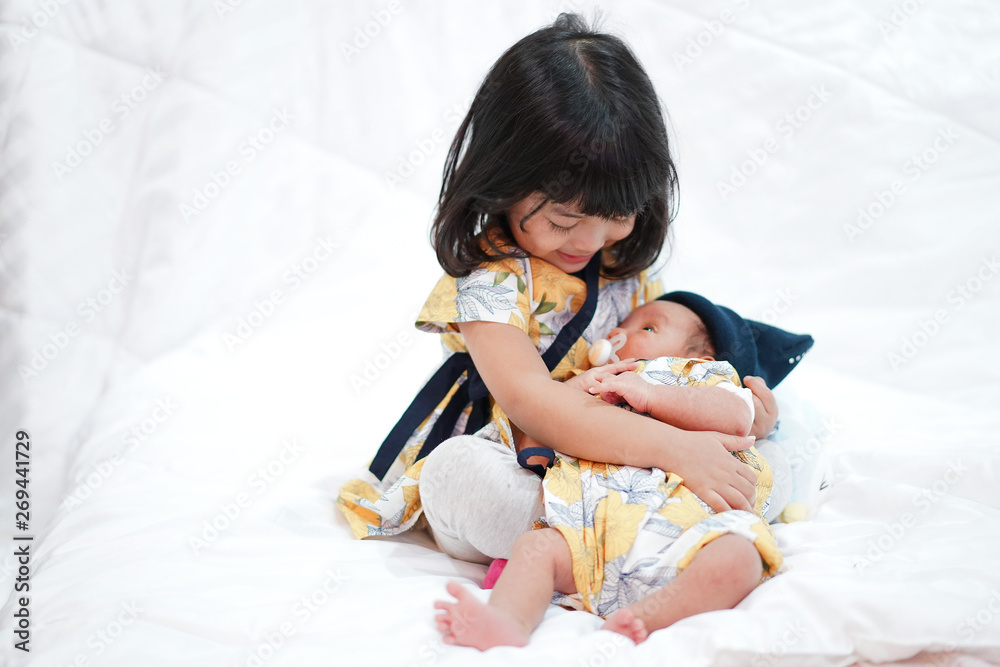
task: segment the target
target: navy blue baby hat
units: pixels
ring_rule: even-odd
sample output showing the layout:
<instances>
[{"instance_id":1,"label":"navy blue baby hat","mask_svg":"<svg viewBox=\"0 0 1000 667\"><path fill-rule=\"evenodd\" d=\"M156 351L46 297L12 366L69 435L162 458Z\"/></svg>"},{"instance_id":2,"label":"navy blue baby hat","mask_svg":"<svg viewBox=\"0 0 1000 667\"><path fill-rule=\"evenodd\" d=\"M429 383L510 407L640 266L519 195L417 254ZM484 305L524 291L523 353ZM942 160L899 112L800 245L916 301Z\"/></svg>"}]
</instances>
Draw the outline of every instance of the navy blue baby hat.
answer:
<instances>
[{"instance_id":1,"label":"navy blue baby hat","mask_svg":"<svg viewBox=\"0 0 1000 667\"><path fill-rule=\"evenodd\" d=\"M749 375L762 377L769 388L773 388L783 380L799 362L803 354L813 346L815 340L809 335L793 334L776 327L756 321L745 319L727 307L716 305L698 294L682 291L676 291L661 296L657 300L675 302L690 309L701 318L716 347L715 359L728 361L735 368L741 379Z\"/></svg>"}]
</instances>

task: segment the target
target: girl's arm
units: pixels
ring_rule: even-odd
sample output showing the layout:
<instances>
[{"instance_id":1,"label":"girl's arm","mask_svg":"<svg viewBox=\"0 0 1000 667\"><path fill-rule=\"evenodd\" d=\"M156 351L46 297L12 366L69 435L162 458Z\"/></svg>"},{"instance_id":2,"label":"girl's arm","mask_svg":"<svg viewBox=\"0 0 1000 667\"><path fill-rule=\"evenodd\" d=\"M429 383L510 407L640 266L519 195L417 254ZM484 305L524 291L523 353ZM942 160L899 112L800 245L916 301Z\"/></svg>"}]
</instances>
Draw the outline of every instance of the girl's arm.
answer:
<instances>
[{"instance_id":1,"label":"girl's arm","mask_svg":"<svg viewBox=\"0 0 1000 667\"><path fill-rule=\"evenodd\" d=\"M716 386L680 386L649 383L637 374L628 372L615 375L609 375L592 383L587 389L590 393L600 393L604 401L617 404L623 400L636 410L646 413L658 420L681 429L696 431L709 430L739 436L749 436L754 422L754 416L747 402L729 390Z\"/></svg>"},{"instance_id":2,"label":"girl's arm","mask_svg":"<svg viewBox=\"0 0 1000 667\"><path fill-rule=\"evenodd\" d=\"M552 379L535 346L524 332L507 324L477 321L457 324L470 355L491 394L505 412L526 434L568 455L588 460L641 467L654 467L675 472L684 478L687 487L718 512L733 509L753 510L755 472L727 452L748 449L753 439L712 432L688 432L615 407Z\"/></svg>"}]
</instances>

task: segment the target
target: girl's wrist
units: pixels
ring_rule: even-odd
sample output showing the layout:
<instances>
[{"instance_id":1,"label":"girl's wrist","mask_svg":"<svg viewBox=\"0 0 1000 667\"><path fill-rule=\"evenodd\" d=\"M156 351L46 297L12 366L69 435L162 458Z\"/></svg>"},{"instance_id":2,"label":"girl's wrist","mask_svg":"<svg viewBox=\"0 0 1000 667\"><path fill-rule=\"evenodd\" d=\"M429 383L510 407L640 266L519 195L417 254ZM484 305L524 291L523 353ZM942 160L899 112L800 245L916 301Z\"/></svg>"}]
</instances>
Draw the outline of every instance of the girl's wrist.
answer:
<instances>
[{"instance_id":1,"label":"girl's wrist","mask_svg":"<svg viewBox=\"0 0 1000 667\"><path fill-rule=\"evenodd\" d=\"M662 422L654 422L658 427L659 434L657 439L656 458L657 463L653 466L666 471L678 469L679 462L686 458L685 452L694 445L694 433L682 430Z\"/></svg>"}]
</instances>

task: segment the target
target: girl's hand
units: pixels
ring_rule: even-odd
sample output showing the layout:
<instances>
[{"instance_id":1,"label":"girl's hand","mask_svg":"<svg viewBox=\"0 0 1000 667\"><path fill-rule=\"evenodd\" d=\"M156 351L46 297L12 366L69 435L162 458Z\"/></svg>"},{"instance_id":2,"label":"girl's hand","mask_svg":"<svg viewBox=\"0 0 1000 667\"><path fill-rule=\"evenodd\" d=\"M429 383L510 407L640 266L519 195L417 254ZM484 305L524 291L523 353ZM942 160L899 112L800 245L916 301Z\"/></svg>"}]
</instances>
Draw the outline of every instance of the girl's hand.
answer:
<instances>
[{"instance_id":1,"label":"girl's hand","mask_svg":"<svg viewBox=\"0 0 1000 667\"><path fill-rule=\"evenodd\" d=\"M590 388L594 386L605 378L612 377L625 372L633 370L638 367L638 362L634 359L625 359L620 361L593 368L586 371L564 381L564 385L571 386L586 392L590 392Z\"/></svg>"},{"instance_id":2,"label":"girl's hand","mask_svg":"<svg viewBox=\"0 0 1000 667\"><path fill-rule=\"evenodd\" d=\"M754 413L754 420L750 434L756 438L763 439L767 437L774 428L778 417L778 407L773 394L762 378L754 376L743 377L744 384L753 393Z\"/></svg>"},{"instance_id":3,"label":"girl's hand","mask_svg":"<svg viewBox=\"0 0 1000 667\"><path fill-rule=\"evenodd\" d=\"M638 412L646 413L650 411L650 406L652 399L653 385L643 379L634 373L623 373L619 375L607 376L593 383L587 390L593 394L599 394L604 401L614 404L625 402Z\"/></svg>"},{"instance_id":4,"label":"girl's hand","mask_svg":"<svg viewBox=\"0 0 1000 667\"><path fill-rule=\"evenodd\" d=\"M753 438L733 436L716 432L685 432L687 437L676 445L684 448L684 454L678 457L679 462L672 470L683 478L685 486L717 512L736 509L754 512L756 471L731 455L730 451L738 451L749 448L753 443Z\"/></svg>"}]
</instances>

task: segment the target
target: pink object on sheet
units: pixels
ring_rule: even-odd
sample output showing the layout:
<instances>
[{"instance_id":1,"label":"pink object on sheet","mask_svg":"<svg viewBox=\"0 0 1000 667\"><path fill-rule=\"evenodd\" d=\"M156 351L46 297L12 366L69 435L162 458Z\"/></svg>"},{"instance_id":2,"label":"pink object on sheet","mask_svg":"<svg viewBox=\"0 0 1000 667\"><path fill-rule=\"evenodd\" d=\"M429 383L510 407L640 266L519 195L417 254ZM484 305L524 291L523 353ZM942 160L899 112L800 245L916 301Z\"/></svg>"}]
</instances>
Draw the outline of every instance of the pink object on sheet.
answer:
<instances>
[{"instance_id":1,"label":"pink object on sheet","mask_svg":"<svg viewBox=\"0 0 1000 667\"><path fill-rule=\"evenodd\" d=\"M495 559L488 568L482 587L485 590L492 589L507 563L507 559Z\"/></svg>"}]
</instances>

